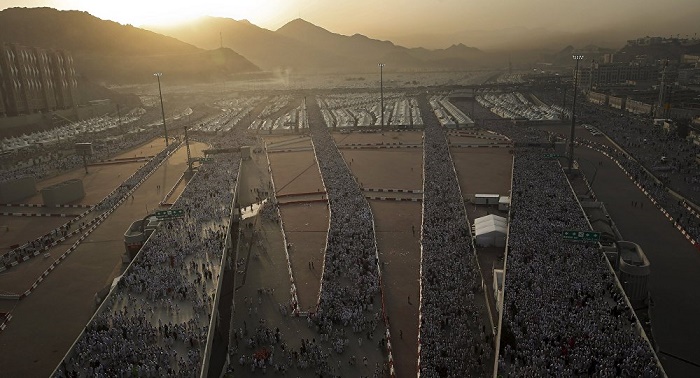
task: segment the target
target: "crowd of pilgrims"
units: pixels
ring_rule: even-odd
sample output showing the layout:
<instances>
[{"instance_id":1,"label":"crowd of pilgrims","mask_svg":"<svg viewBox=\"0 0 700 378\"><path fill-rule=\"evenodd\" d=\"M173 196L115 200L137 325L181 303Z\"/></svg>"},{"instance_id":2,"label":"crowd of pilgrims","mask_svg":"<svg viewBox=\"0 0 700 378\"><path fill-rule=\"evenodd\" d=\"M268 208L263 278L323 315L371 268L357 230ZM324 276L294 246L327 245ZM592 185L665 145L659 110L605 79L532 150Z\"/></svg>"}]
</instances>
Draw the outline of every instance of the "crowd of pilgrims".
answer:
<instances>
[{"instance_id":1,"label":"crowd of pilgrims","mask_svg":"<svg viewBox=\"0 0 700 378\"><path fill-rule=\"evenodd\" d=\"M69 233L79 232L82 225L94 223L97 219L94 219L89 222L81 221L90 213L94 211L101 213L114 207L127 196L131 189L158 167L170 154L177 149L178 144L172 143L152 158L119 186L98 203L94 207L91 211L87 211L83 213L77 218L72 219L62 225L35 239L15 248L0 256L0 265L10 267L13 262L21 262L24 258L33 256L35 252L42 251L56 241L65 237L69 237ZM71 230L74 224L79 222L80 226Z\"/></svg>"},{"instance_id":2,"label":"crowd of pilgrims","mask_svg":"<svg viewBox=\"0 0 700 378\"><path fill-rule=\"evenodd\" d=\"M373 332L382 320L379 281L379 271L373 218L369 205L361 191L323 122L311 122L311 134L317 159L328 197L330 212L330 223L327 240L321 286L317 309L313 315L313 321L317 323L321 329L330 329L335 325L352 328L354 332Z\"/></svg>"},{"instance_id":3,"label":"crowd of pilgrims","mask_svg":"<svg viewBox=\"0 0 700 378\"><path fill-rule=\"evenodd\" d=\"M424 134L424 188L423 209L421 294L419 335L420 349L420 375L428 377L447 376L486 376L492 367L492 331L485 321L487 312L483 307L484 297L480 272L471 241L462 197L451 157L449 153L445 132L432 116L427 118Z\"/></svg>"},{"instance_id":4,"label":"crowd of pilgrims","mask_svg":"<svg viewBox=\"0 0 700 378\"><path fill-rule=\"evenodd\" d=\"M624 300L624 296L602 254L594 246L564 242L561 236L561 230L590 230L557 161L542 159L543 152L541 148L518 147L516 151L512 193L511 219L509 236L499 369L504 374L518 376L574 376L578 375L651 377L661 375L655 357L647 341L640 334L634 313Z\"/></svg>"},{"instance_id":5,"label":"crowd of pilgrims","mask_svg":"<svg viewBox=\"0 0 700 378\"><path fill-rule=\"evenodd\" d=\"M499 374L514 376L628 376L651 377L662 376L659 366L649 343L640 333L635 315L624 299L624 294L615 281L614 275L598 250L593 246L564 242L560 232L565 229L590 230L582 211L571 211L579 208L572 191L560 166L556 161L543 159L543 154L549 152L541 147L526 147L527 144L547 142L549 136L546 132L501 121L484 121L484 127L507 136L516 143L511 205L501 340L498 366Z\"/></svg>"},{"instance_id":6,"label":"crowd of pilgrims","mask_svg":"<svg viewBox=\"0 0 700 378\"><path fill-rule=\"evenodd\" d=\"M261 373L273 372L277 375L286 375L290 373L297 376L303 372L313 372L314 376L325 377L340 377L347 371L345 367L363 364L368 368L366 377L371 376L375 378L385 377L387 372L386 366L377 362L370 367L366 356L359 357L346 352L349 343L357 341L360 348L365 342L368 348L376 347L382 349L386 346L384 337L376 343L371 333L357 334L343 327L334 327L329 323L326 328L318 328L312 317L308 316L306 320L308 326L317 330L318 336L309 339L301 338L296 348L289 344L286 336L278 327L272 328L265 319L259 319L256 327L251 329L244 320L243 327L232 330L230 350L231 354L231 363L228 368L228 372L236 375L240 372ZM252 305L253 299L246 299L246 305Z\"/></svg>"},{"instance_id":7,"label":"crowd of pilgrims","mask_svg":"<svg viewBox=\"0 0 700 378\"><path fill-rule=\"evenodd\" d=\"M498 373L514 376L568 376L577 375L654 377L661 374L652 350L636 328L637 322L602 255L592 246L562 242L560 232L564 229L589 229L582 212L570 211L579 207L557 161L542 159L542 147L524 147L521 143L546 141L546 133L506 123L484 121L485 127L505 135L521 145L515 148L515 157L501 344ZM204 224L223 218L229 193L216 188L231 187L237 164L210 164L192 181L174 207L187 208L186 219L170 223L168 232L157 232L118 286L119 295L108 298L107 309L98 313L58 371L58 376L138 375L143 376L190 376L198 373L213 298L208 289L216 281L223 234L221 224L203 232ZM442 129L428 121L424 136L425 175L423 208L420 343L420 373L427 376L483 376L492 357L490 332L484 325L476 297L483 294L476 260L473 254L456 177ZM340 354L348 341L346 328L370 336L382 320L378 301L379 275L371 211L326 128L310 128L317 157L328 195L331 215L318 308L307 319L319 329L321 340L329 341ZM319 346L316 340L303 340L300 351L287 349L278 329L273 331L262 322L254 330L242 329L234 331L236 343L242 342L247 347L272 346L259 358L241 355L239 363L254 369L271 366L283 373L288 366L315 366L320 373L329 371L329 351ZM677 142L671 137L646 135L644 146L660 138L668 147L660 152L670 156L671 172L689 173L685 155L674 161L673 152L692 154L692 147L671 148ZM625 168L657 195L665 193L664 186L652 183L634 160L626 159ZM183 307L192 309L176 323L159 321L156 313L165 312L175 319ZM624 156L598 144L620 160ZM631 134L619 140L636 140ZM483 119L487 110L478 108Z\"/></svg>"},{"instance_id":8,"label":"crowd of pilgrims","mask_svg":"<svg viewBox=\"0 0 700 378\"><path fill-rule=\"evenodd\" d=\"M89 324L57 371L56 377L129 376L158 377L164 376L185 377L197 376L200 372L219 272L240 158L237 154L217 155L213 163L203 165L171 208L185 210L185 218L168 221L152 235Z\"/></svg>"}]
</instances>

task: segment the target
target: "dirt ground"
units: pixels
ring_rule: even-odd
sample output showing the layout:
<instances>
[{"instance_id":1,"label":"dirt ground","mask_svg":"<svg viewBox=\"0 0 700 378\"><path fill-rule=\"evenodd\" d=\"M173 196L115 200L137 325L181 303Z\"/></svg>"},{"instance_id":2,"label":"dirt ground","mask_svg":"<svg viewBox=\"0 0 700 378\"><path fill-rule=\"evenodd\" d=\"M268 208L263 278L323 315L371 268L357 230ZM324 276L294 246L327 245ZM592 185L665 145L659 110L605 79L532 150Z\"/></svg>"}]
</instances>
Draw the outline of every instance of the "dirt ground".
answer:
<instances>
[{"instance_id":1,"label":"dirt ground","mask_svg":"<svg viewBox=\"0 0 700 378\"><path fill-rule=\"evenodd\" d=\"M307 204L301 204L285 205L280 207L287 241L293 245L289 250L291 264L297 286L299 303L301 309L305 311L310 310L314 311L316 306L319 293L322 268L324 261L324 252L329 221L329 213L326 203L311 203ZM309 266L309 262L313 262L313 270Z\"/></svg>"},{"instance_id":2,"label":"dirt ground","mask_svg":"<svg viewBox=\"0 0 700 378\"><path fill-rule=\"evenodd\" d=\"M386 143L391 143L418 144L422 143L422 131L387 131L382 133L333 133L332 135L337 145L339 146L351 144Z\"/></svg>"},{"instance_id":3,"label":"dirt ground","mask_svg":"<svg viewBox=\"0 0 700 378\"><path fill-rule=\"evenodd\" d=\"M509 153L509 149L503 148L477 149L473 148L450 148L463 196L467 199L473 199L474 193L487 194L499 194L503 196L509 196L511 180L512 162L512 154Z\"/></svg>"},{"instance_id":4,"label":"dirt ground","mask_svg":"<svg viewBox=\"0 0 700 378\"><path fill-rule=\"evenodd\" d=\"M404 202L369 200L375 221L375 230L382 273L382 286L385 310L388 317L396 372L399 377L415 376L417 372L418 342L418 317L420 290L420 234L422 218L422 204L418 202ZM341 150L342 155L353 173L364 188L422 190L423 184L422 169L423 149L378 149L376 150ZM360 134L362 141L353 143L371 143L370 134ZM421 133L396 133L413 137ZM381 134L373 134L378 140L382 140Z\"/></svg>"},{"instance_id":5,"label":"dirt ground","mask_svg":"<svg viewBox=\"0 0 700 378\"><path fill-rule=\"evenodd\" d=\"M280 210L287 241L294 246L289 250L292 269L296 281L300 306L303 310L315 309L319 291L326 238L329 224L329 211L326 202L313 202L315 203L280 205ZM323 185L313 151L274 153L269 155L274 180L278 195L303 193L323 191ZM309 262L313 262L315 270L309 267Z\"/></svg>"},{"instance_id":6,"label":"dirt ground","mask_svg":"<svg viewBox=\"0 0 700 378\"><path fill-rule=\"evenodd\" d=\"M420 284L419 280L420 260L420 229L422 213L421 202L399 202L372 200L370 202L375 220L375 229L382 270L382 286L384 293L384 304L389 318L392 346L396 372L398 377L416 376L418 355L417 344Z\"/></svg>"},{"instance_id":7,"label":"dirt ground","mask_svg":"<svg viewBox=\"0 0 700 378\"><path fill-rule=\"evenodd\" d=\"M272 166L273 174L277 195L284 194L290 194L314 192L324 192L323 185L313 151L303 151L299 152L295 152L273 153L268 155Z\"/></svg>"},{"instance_id":8,"label":"dirt ground","mask_svg":"<svg viewBox=\"0 0 700 378\"><path fill-rule=\"evenodd\" d=\"M379 149L375 150L341 150L342 155L353 173L358 179L362 188L422 190L422 149Z\"/></svg>"}]
</instances>

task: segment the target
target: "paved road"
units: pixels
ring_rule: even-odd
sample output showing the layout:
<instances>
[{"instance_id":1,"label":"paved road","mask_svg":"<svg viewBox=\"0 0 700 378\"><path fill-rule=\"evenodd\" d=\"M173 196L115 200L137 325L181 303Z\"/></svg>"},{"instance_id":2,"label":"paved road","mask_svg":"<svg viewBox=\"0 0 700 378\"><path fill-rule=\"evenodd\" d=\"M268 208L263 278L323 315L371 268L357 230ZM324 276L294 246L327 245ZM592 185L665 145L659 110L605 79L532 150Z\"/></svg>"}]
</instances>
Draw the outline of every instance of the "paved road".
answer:
<instances>
[{"instance_id":1,"label":"paved road","mask_svg":"<svg viewBox=\"0 0 700 378\"><path fill-rule=\"evenodd\" d=\"M669 377L681 377L700 376L700 368L671 356L679 357L700 364L700 350L697 346L697 340L700 340L700 327L696 319L700 311L700 273L700 252L696 249L678 232L661 212L657 209L653 205L623 172L610 159L595 151L580 147L575 150L577 155L591 161L599 169L593 187L598 198L605 203L611 217L616 223L623 237L640 245L650 260L652 272L650 282L650 290L654 305L651 312L653 332L660 349L659 357ZM588 177L592 176L593 168L588 163L581 165ZM643 208L630 206L632 200L643 204Z\"/></svg>"}]
</instances>

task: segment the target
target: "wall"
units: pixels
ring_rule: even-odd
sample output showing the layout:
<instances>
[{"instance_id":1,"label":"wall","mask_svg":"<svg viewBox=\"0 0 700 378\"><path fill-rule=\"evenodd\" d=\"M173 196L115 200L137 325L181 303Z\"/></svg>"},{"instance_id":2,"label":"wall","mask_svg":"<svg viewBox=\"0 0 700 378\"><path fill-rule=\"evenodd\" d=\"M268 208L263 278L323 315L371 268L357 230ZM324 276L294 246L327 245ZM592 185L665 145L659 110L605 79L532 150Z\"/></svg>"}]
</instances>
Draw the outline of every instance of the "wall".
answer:
<instances>
[{"instance_id":1,"label":"wall","mask_svg":"<svg viewBox=\"0 0 700 378\"><path fill-rule=\"evenodd\" d=\"M0 182L0 203L13 203L32 196L36 193L36 181L32 176L5 182Z\"/></svg>"},{"instance_id":2,"label":"wall","mask_svg":"<svg viewBox=\"0 0 700 378\"><path fill-rule=\"evenodd\" d=\"M49 206L62 205L82 199L85 195L82 180L76 179L71 179L42 189L41 192L44 204Z\"/></svg>"}]
</instances>

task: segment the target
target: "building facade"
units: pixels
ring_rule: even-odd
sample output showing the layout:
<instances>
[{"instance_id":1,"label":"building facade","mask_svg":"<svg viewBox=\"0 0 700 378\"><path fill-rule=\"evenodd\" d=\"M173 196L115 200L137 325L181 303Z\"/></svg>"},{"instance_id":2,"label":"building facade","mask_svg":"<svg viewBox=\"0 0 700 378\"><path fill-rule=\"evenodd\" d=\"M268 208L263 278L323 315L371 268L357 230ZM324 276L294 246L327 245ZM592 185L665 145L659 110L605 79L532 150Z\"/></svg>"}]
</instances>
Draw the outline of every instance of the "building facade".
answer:
<instances>
[{"instance_id":1,"label":"building facade","mask_svg":"<svg viewBox=\"0 0 700 378\"><path fill-rule=\"evenodd\" d=\"M585 88L591 89L619 84L624 84L630 81L635 81L658 80L659 74L659 68L654 65L631 63L598 63L594 62L587 66L584 66L579 69L579 83Z\"/></svg>"},{"instance_id":2,"label":"building facade","mask_svg":"<svg viewBox=\"0 0 700 378\"><path fill-rule=\"evenodd\" d=\"M51 50L5 43L0 45L0 99L3 103L0 107L0 113L10 116L52 111L58 109L68 109L77 105L76 97L77 83L72 57L68 52L61 50Z\"/></svg>"}]
</instances>

